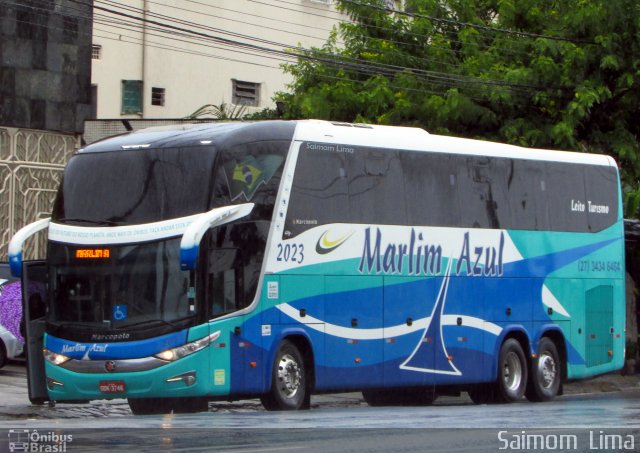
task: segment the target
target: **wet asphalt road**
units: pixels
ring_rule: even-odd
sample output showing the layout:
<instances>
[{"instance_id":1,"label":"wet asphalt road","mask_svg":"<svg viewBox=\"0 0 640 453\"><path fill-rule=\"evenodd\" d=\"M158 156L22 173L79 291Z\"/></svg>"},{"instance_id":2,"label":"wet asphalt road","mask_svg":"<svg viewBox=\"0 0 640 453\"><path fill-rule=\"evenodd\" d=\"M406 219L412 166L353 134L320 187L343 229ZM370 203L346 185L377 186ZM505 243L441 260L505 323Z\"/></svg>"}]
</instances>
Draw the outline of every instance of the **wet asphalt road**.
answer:
<instances>
[{"instance_id":1,"label":"wet asphalt road","mask_svg":"<svg viewBox=\"0 0 640 453\"><path fill-rule=\"evenodd\" d=\"M526 445L521 442L546 442L546 450L575 451L640 451L640 386L621 391L565 395L552 402L533 404L525 401L508 405L473 405L468 398L440 398L433 406L372 408L366 405L357 394L313 396L311 410L295 412L265 412L255 400L236 403L212 403L208 413L136 417L131 415L124 400L86 405L58 405L54 407L17 407L13 416L7 408L0 410L0 451L9 451L9 437L33 435L36 430L40 445L57 441L61 451L217 451L244 452L297 451L303 450L352 452L367 451L535 451L541 448L512 448L542 445ZM6 395L8 381L20 379L20 367L0 372L0 392ZM71 436L65 444L61 436Z\"/></svg>"}]
</instances>

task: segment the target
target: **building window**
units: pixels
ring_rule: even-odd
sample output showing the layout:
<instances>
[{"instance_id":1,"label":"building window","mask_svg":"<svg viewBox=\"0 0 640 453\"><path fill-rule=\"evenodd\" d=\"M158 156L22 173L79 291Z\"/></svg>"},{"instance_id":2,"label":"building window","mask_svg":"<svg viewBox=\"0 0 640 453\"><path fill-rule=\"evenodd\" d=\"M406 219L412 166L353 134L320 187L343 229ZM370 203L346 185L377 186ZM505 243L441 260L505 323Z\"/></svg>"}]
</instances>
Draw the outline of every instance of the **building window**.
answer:
<instances>
[{"instance_id":1,"label":"building window","mask_svg":"<svg viewBox=\"0 0 640 453\"><path fill-rule=\"evenodd\" d=\"M96 60L100 60L101 58L101 45L92 45L92 59Z\"/></svg>"},{"instance_id":2,"label":"building window","mask_svg":"<svg viewBox=\"0 0 640 453\"><path fill-rule=\"evenodd\" d=\"M91 87L91 115L90 119L97 119L97 113L98 91L98 87L96 84L92 84Z\"/></svg>"},{"instance_id":3,"label":"building window","mask_svg":"<svg viewBox=\"0 0 640 453\"><path fill-rule=\"evenodd\" d=\"M233 99L233 103L237 105L257 106L259 105L260 91L260 84L258 83L243 81L232 79Z\"/></svg>"},{"instance_id":4,"label":"building window","mask_svg":"<svg viewBox=\"0 0 640 453\"><path fill-rule=\"evenodd\" d=\"M165 104L165 89L163 88L156 87L152 87L151 100L151 104L155 106L164 106Z\"/></svg>"},{"instance_id":5,"label":"building window","mask_svg":"<svg viewBox=\"0 0 640 453\"><path fill-rule=\"evenodd\" d=\"M65 16L63 19L63 32L64 42L68 44L73 44L77 42L78 38L79 29L78 18L74 17Z\"/></svg>"},{"instance_id":6,"label":"building window","mask_svg":"<svg viewBox=\"0 0 640 453\"><path fill-rule=\"evenodd\" d=\"M121 114L142 114L142 81L138 80L122 80L122 107Z\"/></svg>"}]
</instances>

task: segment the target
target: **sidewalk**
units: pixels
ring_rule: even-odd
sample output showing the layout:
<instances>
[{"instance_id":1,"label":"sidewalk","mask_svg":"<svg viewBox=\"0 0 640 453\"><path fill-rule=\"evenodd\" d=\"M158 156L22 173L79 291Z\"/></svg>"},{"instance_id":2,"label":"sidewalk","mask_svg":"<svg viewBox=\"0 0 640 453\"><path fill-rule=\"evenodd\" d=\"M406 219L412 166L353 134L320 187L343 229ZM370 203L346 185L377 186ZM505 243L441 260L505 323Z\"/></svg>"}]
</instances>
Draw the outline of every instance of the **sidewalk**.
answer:
<instances>
[{"instance_id":1,"label":"sidewalk","mask_svg":"<svg viewBox=\"0 0 640 453\"><path fill-rule=\"evenodd\" d=\"M640 391L640 374L628 375L623 376L618 371L593 378L564 384L564 395L575 394L591 393L614 392L636 389Z\"/></svg>"}]
</instances>

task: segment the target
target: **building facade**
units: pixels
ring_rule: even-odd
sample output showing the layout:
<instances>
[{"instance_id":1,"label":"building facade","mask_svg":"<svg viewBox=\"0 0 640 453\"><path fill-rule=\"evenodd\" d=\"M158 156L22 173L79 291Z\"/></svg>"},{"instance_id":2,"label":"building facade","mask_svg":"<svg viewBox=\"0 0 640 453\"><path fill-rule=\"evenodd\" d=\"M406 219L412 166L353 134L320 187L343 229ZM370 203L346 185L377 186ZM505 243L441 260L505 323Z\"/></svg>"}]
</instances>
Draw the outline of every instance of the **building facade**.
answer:
<instances>
[{"instance_id":1,"label":"building facade","mask_svg":"<svg viewBox=\"0 0 640 453\"><path fill-rule=\"evenodd\" d=\"M66 0L0 0L0 261L6 261L8 243L13 234L23 226L44 217L48 217L65 164L80 144L84 121L91 115L91 4ZM42 257L44 238L40 237L26 248L26 258Z\"/></svg>"},{"instance_id":2,"label":"building facade","mask_svg":"<svg viewBox=\"0 0 640 453\"><path fill-rule=\"evenodd\" d=\"M281 68L282 64L295 61L296 48L322 47L335 24L346 18L336 11L329 0L127 0L129 1L95 2L94 11L92 84L97 119L155 119L188 117L205 105L223 107L227 113L248 113L275 107L272 97L276 91L284 90L290 80ZM209 110L203 116L216 116Z\"/></svg>"}]
</instances>

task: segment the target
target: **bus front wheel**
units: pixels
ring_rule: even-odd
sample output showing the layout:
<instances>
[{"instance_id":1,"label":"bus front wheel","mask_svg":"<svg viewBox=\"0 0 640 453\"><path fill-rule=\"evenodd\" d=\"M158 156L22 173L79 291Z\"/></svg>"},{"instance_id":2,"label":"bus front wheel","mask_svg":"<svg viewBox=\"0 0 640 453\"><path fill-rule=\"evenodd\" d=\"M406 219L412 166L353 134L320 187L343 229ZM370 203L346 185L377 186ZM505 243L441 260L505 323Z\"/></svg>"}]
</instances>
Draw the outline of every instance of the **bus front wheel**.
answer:
<instances>
[{"instance_id":1,"label":"bus front wheel","mask_svg":"<svg viewBox=\"0 0 640 453\"><path fill-rule=\"evenodd\" d=\"M539 343L536 358L532 361L531 370L531 374L526 392L526 396L529 401L540 402L552 400L559 393L562 377L562 367L556 345L549 337L543 337Z\"/></svg>"},{"instance_id":2,"label":"bus front wheel","mask_svg":"<svg viewBox=\"0 0 640 453\"><path fill-rule=\"evenodd\" d=\"M129 398L128 403L133 414L136 415L147 415L175 413L189 413L204 412L208 411L208 403L207 399L196 397L177 397L175 398Z\"/></svg>"},{"instance_id":3,"label":"bus front wheel","mask_svg":"<svg viewBox=\"0 0 640 453\"><path fill-rule=\"evenodd\" d=\"M308 389L305 371L305 365L302 355L295 344L285 339L280 345L276 354L273 365L271 378L272 382L270 391L261 397L261 401L266 410L295 410L300 409L307 404L309 400Z\"/></svg>"},{"instance_id":4,"label":"bus front wheel","mask_svg":"<svg viewBox=\"0 0 640 453\"><path fill-rule=\"evenodd\" d=\"M171 413L172 408L169 400L164 398L129 398L128 403L132 413L135 415L150 415Z\"/></svg>"}]
</instances>

